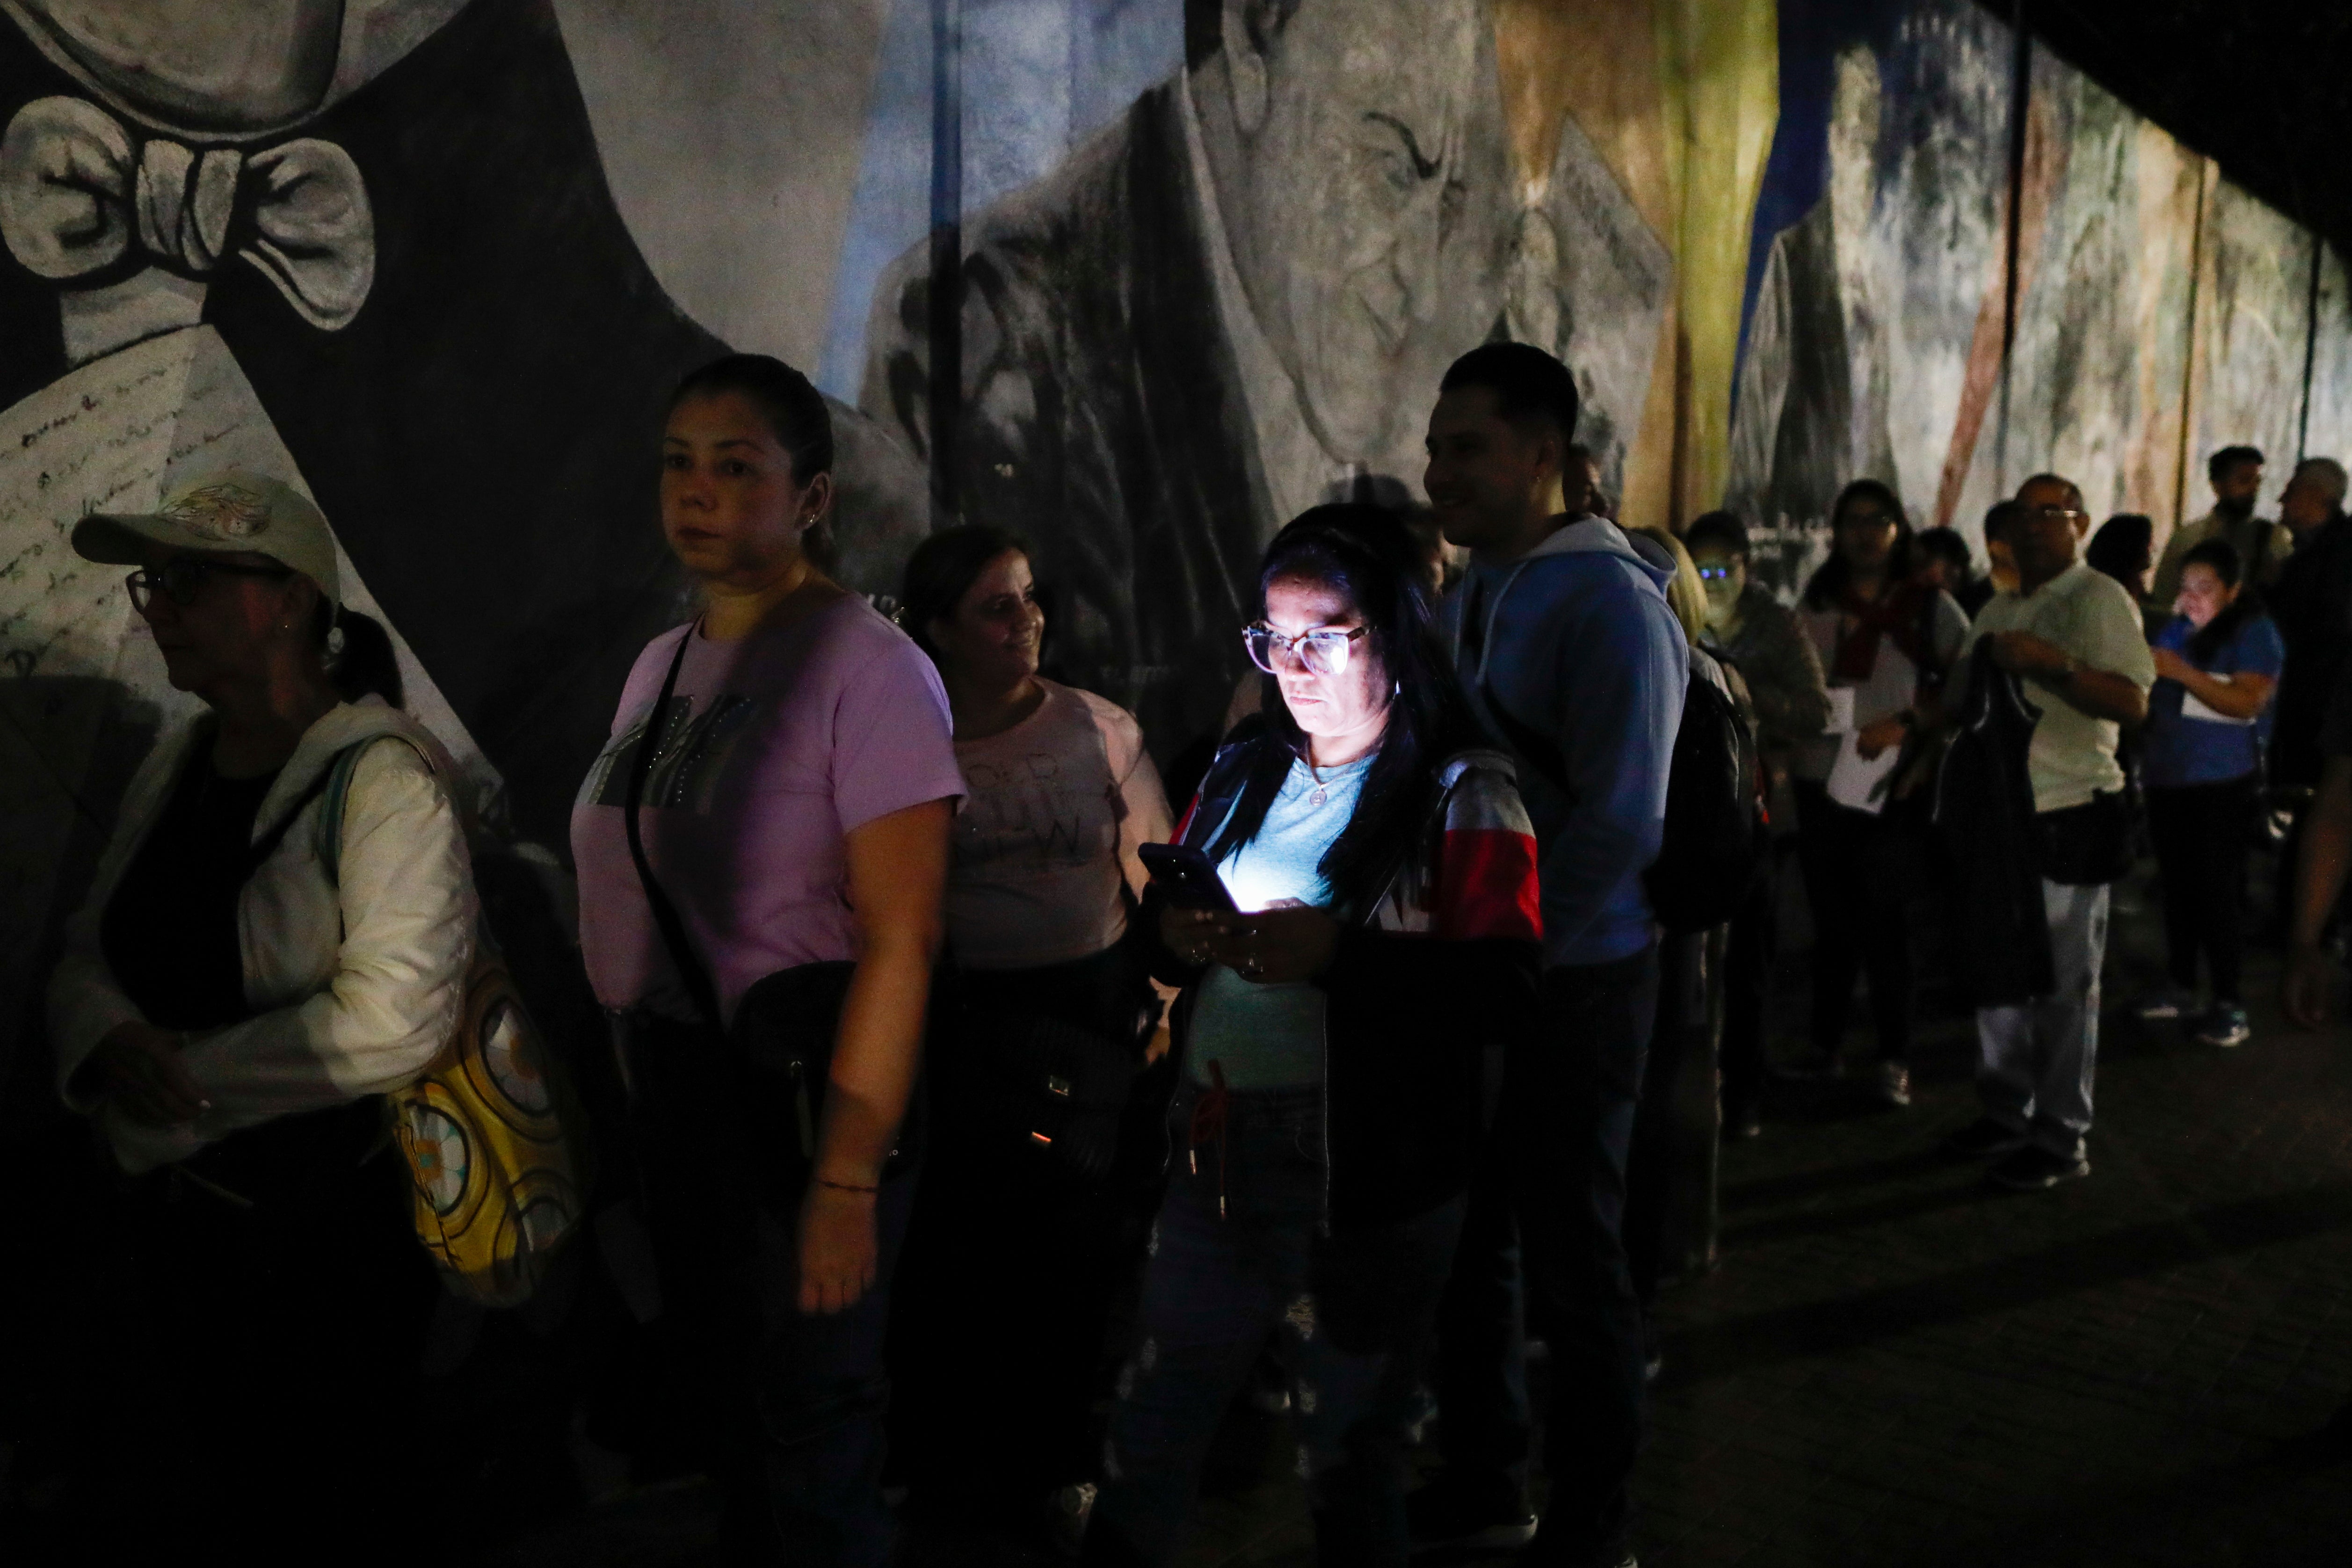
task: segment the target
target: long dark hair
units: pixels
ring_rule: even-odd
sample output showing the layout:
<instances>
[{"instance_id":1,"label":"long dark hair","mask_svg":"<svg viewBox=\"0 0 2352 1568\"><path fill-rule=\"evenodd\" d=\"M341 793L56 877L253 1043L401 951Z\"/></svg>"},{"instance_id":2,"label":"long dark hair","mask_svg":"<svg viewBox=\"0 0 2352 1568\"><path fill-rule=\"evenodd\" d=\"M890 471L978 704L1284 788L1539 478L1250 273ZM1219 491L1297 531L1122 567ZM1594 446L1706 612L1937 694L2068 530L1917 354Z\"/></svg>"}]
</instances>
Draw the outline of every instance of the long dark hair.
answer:
<instances>
[{"instance_id":1,"label":"long dark hair","mask_svg":"<svg viewBox=\"0 0 2352 1568\"><path fill-rule=\"evenodd\" d=\"M1264 615L1266 588L1283 579L1312 581L1342 593L1370 629L1365 644L1395 686L1385 730L1349 823L1318 865L1340 907L1357 909L1381 893L1414 849L1437 792L1437 769L1447 756L1477 742L1478 732L1461 695L1421 579L1419 553L1409 527L1397 512L1362 503L1320 505L1294 519L1271 542L1260 569L1257 613ZM1261 709L1265 727L1244 744L1252 748L1246 779L1234 810L1210 847L1213 860L1254 838L1293 763L1307 755L1308 741L1282 700L1276 678L1266 676Z\"/></svg>"},{"instance_id":2,"label":"long dark hair","mask_svg":"<svg viewBox=\"0 0 2352 1568\"><path fill-rule=\"evenodd\" d=\"M979 524L965 524L946 529L925 539L909 558L902 574L899 625L937 665L940 657L927 630L934 619L950 619L988 563L1011 552L1030 556L1029 544L1019 536L1001 529Z\"/></svg>"},{"instance_id":3,"label":"long dark hair","mask_svg":"<svg viewBox=\"0 0 2352 1568\"><path fill-rule=\"evenodd\" d=\"M1914 573L1914 534L1903 505L1890 486L1874 479L1858 479L1847 484L1839 493L1831 511L1832 546L1830 555L1810 578L1801 596L1805 608L1818 610L1835 607L1844 596L1851 580L1852 567L1836 545L1835 530L1850 505L1858 500L1873 500L1895 522L1896 531L1885 571L1889 590L1906 582Z\"/></svg>"},{"instance_id":4,"label":"long dark hair","mask_svg":"<svg viewBox=\"0 0 2352 1568\"><path fill-rule=\"evenodd\" d=\"M2153 520L2142 514L2119 513L2109 518L2091 537L2084 559L2091 568L2113 578L2138 597L2138 578L2148 567L2152 552Z\"/></svg>"},{"instance_id":5,"label":"long dark hair","mask_svg":"<svg viewBox=\"0 0 2352 1568\"><path fill-rule=\"evenodd\" d=\"M794 482L804 488L818 475L830 473L835 458L835 439L829 412L823 396L802 372L770 355L735 353L706 363L684 376L674 390L665 413L672 413L688 399L738 394L751 401L789 458ZM830 573L838 563L830 511L803 531L802 550L815 565Z\"/></svg>"},{"instance_id":6,"label":"long dark hair","mask_svg":"<svg viewBox=\"0 0 2352 1568\"><path fill-rule=\"evenodd\" d=\"M2246 621L2260 611L2259 598L2251 588L2244 588L2202 628L2196 630L2186 642L2186 649L2192 662L2201 667L2221 651ZM2180 564L2184 574L2189 566L2202 564L2213 571L2226 587L2240 588L2243 571L2240 555L2229 540L2218 537L2201 542L2185 554Z\"/></svg>"}]
</instances>

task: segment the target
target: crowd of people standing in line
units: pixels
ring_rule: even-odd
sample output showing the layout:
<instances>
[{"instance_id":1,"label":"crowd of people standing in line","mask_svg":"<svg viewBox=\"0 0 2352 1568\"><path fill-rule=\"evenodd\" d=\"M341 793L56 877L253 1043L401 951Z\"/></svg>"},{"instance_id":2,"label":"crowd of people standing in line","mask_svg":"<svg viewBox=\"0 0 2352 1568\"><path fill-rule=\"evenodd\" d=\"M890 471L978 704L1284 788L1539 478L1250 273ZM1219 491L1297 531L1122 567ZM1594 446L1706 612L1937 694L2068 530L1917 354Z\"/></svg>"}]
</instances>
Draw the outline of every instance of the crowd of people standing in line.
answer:
<instances>
[{"instance_id":1,"label":"crowd of people standing in line","mask_svg":"<svg viewBox=\"0 0 2352 1568\"><path fill-rule=\"evenodd\" d=\"M1257 677L1177 812L1131 714L1043 674L1046 624L1024 541L973 524L932 535L908 562L896 622L827 576L833 434L822 397L775 360L730 355L678 385L660 438L660 529L702 604L638 658L572 817L582 957L625 1092L604 1190L631 1217L598 1241L611 1269L643 1238L672 1434L726 1499L725 1536L743 1560L883 1563L904 1521L973 1521L1110 1565L1174 1561L1222 1413L1275 1357L1324 1563L1402 1565L1418 1546L1525 1546L1531 1563L1630 1563L1630 1485L1643 1431L1661 1080L1692 951L1661 928L1654 888L1689 682L1710 682L1753 730L1757 817L1773 827L1723 935L1722 1119L1729 1137L1758 1129L1779 914L1771 877L1791 840L1816 930L1804 1072L1835 1071L1858 982L1869 993L1877 1097L1908 1105L1914 976L1906 890L1958 811L1997 836L2009 879L1948 869L1966 920L2032 962L1975 963L1983 1115L1948 1143L2021 1190L2085 1175L2109 886L2128 862L2139 794L2164 879L2172 988L2142 1006L2225 1047L2247 1038L2240 975L2246 841L2266 780L2315 785L2306 879L2290 910L2299 1016L2325 1005L2312 954L2352 857L2352 706L2318 723L2344 670L2352 553L2340 467L2298 467L2278 529L2252 518L2260 455L2216 455L2217 509L2152 557L2144 518L2090 535L2081 491L2042 474L1987 518L1988 581L1949 529L1915 534L1889 485L1860 479L1836 499L1830 554L1790 606L1757 581L1747 526L1717 511L1676 537L1602 517L1572 375L1541 350L1498 342L1456 362L1428 419L1430 514L1467 562L1449 589L1427 530L1367 503L1317 506L1268 544L1240 637ZM436 1293L377 1098L424 1068L454 1026L483 936L454 769L409 717L382 628L341 606L332 535L298 493L237 472L189 486L153 515L84 519L72 536L84 557L121 563L175 683L206 708L141 770L50 990L59 1090L104 1133L146 1289L219 1355L171 1359L173 1409L236 1412L234 1440L171 1441L154 1522L361 1560L400 1550L364 1528L414 1477L415 1435L348 1391L400 1386ZM1530 1508L1529 1335L1549 1346L1548 1510ZM1407 1448L1434 1399L1441 1469L1409 1494Z\"/></svg>"}]
</instances>

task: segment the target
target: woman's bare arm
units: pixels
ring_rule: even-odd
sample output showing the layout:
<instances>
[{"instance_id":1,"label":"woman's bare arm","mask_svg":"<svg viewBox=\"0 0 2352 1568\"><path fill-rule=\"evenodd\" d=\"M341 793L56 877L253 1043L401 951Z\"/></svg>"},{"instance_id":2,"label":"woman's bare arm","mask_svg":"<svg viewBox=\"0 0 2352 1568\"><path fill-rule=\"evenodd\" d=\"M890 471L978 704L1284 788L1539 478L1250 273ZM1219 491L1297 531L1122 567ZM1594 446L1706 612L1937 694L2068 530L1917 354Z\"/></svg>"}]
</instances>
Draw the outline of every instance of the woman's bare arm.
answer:
<instances>
[{"instance_id":1,"label":"woman's bare arm","mask_svg":"<svg viewBox=\"0 0 2352 1568\"><path fill-rule=\"evenodd\" d=\"M872 1285L876 1270L875 1191L896 1137L917 1074L933 966L942 938L942 905L949 864L952 802L942 799L902 809L853 829L845 839L850 902L859 925L860 952L843 1008L819 1138L818 1160L802 1217L799 1304L803 1312L838 1312L855 1304Z\"/></svg>"}]
</instances>

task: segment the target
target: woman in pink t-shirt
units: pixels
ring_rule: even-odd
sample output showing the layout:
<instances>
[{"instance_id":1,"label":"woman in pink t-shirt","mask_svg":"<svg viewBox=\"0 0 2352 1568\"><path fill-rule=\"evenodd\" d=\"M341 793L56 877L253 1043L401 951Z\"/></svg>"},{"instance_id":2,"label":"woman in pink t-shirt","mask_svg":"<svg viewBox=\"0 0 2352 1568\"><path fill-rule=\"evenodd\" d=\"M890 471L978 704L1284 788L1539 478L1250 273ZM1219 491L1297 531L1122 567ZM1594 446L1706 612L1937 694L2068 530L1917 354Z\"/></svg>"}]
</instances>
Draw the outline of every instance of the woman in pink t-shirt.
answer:
<instances>
[{"instance_id":1,"label":"woman in pink t-shirt","mask_svg":"<svg viewBox=\"0 0 2352 1568\"><path fill-rule=\"evenodd\" d=\"M953 709L956 754L969 792L956 825L947 902L948 977L933 1023L928 1079L940 1109L902 1279L891 1443L926 1513L996 1514L1013 1530L1047 1533L1076 1524L1097 1460L1090 1409L1107 1391L1102 1352L1114 1300L1131 1294L1158 1184L1156 1125L1138 1100L1157 998L1128 934L1129 911L1146 879L1138 847L1170 837L1171 814L1135 718L1108 700L1039 674L1045 623L1025 545L998 529L963 525L930 536L905 570L901 622L938 665Z\"/></svg>"},{"instance_id":2,"label":"woman in pink t-shirt","mask_svg":"<svg viewBox=\"0 0 2352 1568\"><path fill-rule=\"evenodd\" d=\"M674 396L662 442L661 523L670 549L704 591L701 615L648 645L625 685L609 743L584 783L572 819L583 952L593 990L620 1023L635 1145L670 1331L692 1373L690 1427L709 1439L707 1461L730 1491L729 1527L741 1551L814 1564L882 1564L891 1532L879 1493L887 1285L911 1205L910 1159L894 1156L915 1079L942 909L953 808L962 791L938 676L903 634L820 571L810 543L833 500L832 431L824 401L800 373L763 356L734 355L689 374Z\"/></svg>"}]
</instances>

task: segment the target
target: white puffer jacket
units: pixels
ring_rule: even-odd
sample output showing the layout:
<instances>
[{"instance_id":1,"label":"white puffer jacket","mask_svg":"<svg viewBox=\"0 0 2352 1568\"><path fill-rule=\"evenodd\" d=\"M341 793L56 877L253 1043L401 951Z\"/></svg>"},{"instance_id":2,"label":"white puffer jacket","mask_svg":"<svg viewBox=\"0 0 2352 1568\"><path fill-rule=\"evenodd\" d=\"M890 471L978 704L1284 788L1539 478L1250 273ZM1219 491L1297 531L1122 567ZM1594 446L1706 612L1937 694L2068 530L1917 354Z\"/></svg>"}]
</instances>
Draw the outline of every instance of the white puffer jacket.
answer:
<instances>
[{"instance_id":1,"label":"white puffer jacket","mask_svg":"<svg viewBox=\"0 0 2352 1568\"><path fill-rule=\"evenodd\" d=\"M462 818L430 759L446 756L427 731L373 698L337 707L311 725L267 795L253 824L256 841L269 832L344 748L373 739L354 769L340 834L340 884L329 880L316 848L320 800L307 803L279 844L242 889L237 910L245 994L255 1017L190 1039L183 1060L212 1108L186 1127L153 1128L128 1120L74 1078L110 1028L142 1016L109 972L99 934L105 906L179 780L196 728L187 725L162 741L133 778L88 900L66 929L66 951L48 989L48 1020L61 1093L74 1110L95 1112L121 1165L134 1173L189 1156L207 1142L275 1118L341 1104L411 1082L456 1031L475 946L478 910Z\"/></svg>"}]
</instances>

